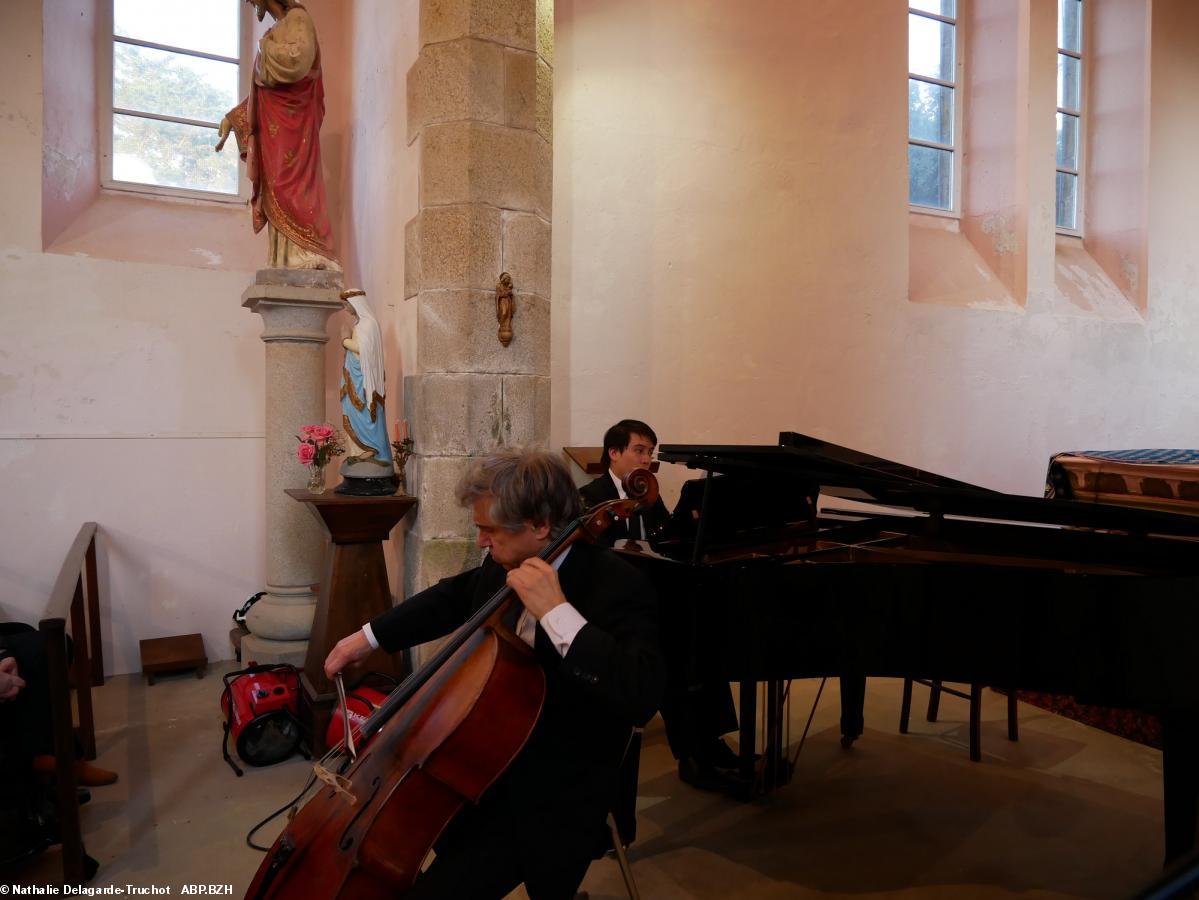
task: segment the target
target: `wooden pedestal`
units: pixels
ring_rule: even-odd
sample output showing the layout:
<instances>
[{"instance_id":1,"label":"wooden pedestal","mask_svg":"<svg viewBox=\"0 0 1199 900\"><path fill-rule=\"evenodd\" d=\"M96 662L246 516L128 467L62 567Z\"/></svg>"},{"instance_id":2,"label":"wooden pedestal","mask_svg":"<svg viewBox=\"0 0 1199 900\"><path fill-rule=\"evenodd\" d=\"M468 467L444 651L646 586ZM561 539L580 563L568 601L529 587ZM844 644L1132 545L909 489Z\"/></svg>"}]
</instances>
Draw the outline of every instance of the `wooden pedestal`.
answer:
<instances>
[{"instance_id":1,"label":"wooden pedestal","mask_svg":"<svg viewBox=\"0 0 1199 900\"><path fill-rule=\"evenodd\" d=\"M417 500L410 496L359 497L331 493L313 494L305 490L289 489L286 493L309 507L327 532L330 542L302 676L306 725L310 730L312 753L317 756L325 753L325 732L336 698L335 685L324 675L323 662L337 642L392 606L382 543ZM367 672L379 671L402 679L408 668L403 654L388 655L380 649L342 674L350 685Z\"/></svg>"}]
</instances>

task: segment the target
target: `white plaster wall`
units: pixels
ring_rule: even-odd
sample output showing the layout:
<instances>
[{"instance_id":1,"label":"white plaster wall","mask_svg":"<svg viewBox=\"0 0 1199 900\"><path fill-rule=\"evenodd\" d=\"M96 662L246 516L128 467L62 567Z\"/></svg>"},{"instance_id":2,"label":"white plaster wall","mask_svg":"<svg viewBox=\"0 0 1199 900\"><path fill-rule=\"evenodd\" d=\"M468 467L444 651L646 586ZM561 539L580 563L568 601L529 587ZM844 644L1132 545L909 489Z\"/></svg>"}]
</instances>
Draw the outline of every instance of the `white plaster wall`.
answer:
<instances>
[{"instance_id":1,"label":"white plaster wall","mask_svg":"<svg viewBox=\"0 0 1199 900\"><path fill-rule=\"evenodd\" d=\"M1154 0L1151 221L1154 225L1147 322L1118 323L1070 316L1038 303L1016 312L911 304L907 302L906 116L906 12L902 4L847 4L840 0L752 0L734 7L721 0L556 0L553 443L598 444L607 425L626 415L647 419L664 442L773 443L779 430L801 431L1001 490L1039 495L1049 455L1064 449L1199 445L1199 353L1193 249L1199 239L1192 153L1199 130L1193 98L1199 86L1193 47L1199 44L1199 9L1185 0ZM667 472L668 487L686 475Z\"/></svg>"},{"instance_id":2,"label":"white plaster wall","mask_svg":"<svg viewBox=\"0 0 1199 900\"><path fill-rule=\"evenodd\" d=\"M211 659L230 658L229 614L263 582L264 568L262 492L262 350L259 320L240 307L240 294L253 274L41 253L42 113L41 2L14 0L0 6L0 306L0 478L6 498L0 520L0 610L4 617L36 622L76 532L85 520L100 523L100 573L108 587L103 634L108 673L137 672L139 639L200 631Z\"/></svg>"}]
</instances>

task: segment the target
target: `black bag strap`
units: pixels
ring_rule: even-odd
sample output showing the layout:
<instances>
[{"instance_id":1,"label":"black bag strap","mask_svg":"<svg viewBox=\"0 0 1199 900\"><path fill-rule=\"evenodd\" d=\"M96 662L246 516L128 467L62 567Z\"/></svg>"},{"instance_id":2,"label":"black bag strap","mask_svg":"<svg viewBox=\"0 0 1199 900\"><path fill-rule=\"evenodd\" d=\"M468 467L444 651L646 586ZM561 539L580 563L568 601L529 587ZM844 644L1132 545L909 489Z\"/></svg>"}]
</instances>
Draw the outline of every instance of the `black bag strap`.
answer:
<instances>
[{"instance_id":1,"label":"black bag strap","mask_svg":"<svg viewBox=\"0 0 1199 900\"><path fill-rule=\"evenodd\" d=\"M264 590L249 597L245 603L237 610L232 614L232 619L235 624L239 625L243 625L245 621L246 615L253 605L267 593Z\"/></svg>"}]
</instances>

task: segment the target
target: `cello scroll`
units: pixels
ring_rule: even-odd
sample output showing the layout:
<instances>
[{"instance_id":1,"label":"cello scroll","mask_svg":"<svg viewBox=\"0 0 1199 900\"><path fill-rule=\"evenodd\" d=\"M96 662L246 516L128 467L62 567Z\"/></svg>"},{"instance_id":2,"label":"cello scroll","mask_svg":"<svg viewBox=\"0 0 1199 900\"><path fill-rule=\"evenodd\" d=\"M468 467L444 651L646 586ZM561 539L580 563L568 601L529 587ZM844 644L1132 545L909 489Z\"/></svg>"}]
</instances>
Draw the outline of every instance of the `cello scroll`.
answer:
<instances>
[{"instance_id":1,"label":"cello scroll","mask_svg":"<svg viewBox=\"0 0 1199 900\"><path fill-rule=\"evenodd\" d=\"M659 496L659 486L656 478L648 468L637 468L628 473L621 482L628 498L608 501L594 507L585 514L580 521L580 530L586 534L589 540L599 541L601 537L617 519L627 519L638 512L647 509L655 503Z\"/></svg>"}]
</instances>

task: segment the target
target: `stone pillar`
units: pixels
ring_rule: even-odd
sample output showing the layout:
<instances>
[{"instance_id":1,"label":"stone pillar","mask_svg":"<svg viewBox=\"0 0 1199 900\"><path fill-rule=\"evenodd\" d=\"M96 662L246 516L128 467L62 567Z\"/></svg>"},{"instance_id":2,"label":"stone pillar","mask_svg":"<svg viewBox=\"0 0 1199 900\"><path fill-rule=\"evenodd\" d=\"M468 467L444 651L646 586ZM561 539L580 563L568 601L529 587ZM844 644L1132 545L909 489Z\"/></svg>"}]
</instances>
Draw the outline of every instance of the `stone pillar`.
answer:
<instances>
[{"instance_id":1,"label":"stone pillar","mask_svg":"<svg viewBox=\"0 0 1199 900\"><path fill-rule=\"evenodd\" d=\"M329 316L341 309L342 273L315 270L266 269L258 271L255 283L243 292L243 306L263 317L266 373L265 398L265 476L267 593L251 609L245 621L251 632L242 641L242 661L303 665L317 600L312 587L321 581L325 541L320 525L306 507L283 493L288 488L304 488L309 471L297 461L295 453L300 426L325 422L325 365L326 323Z\"/></svg>"},{"instance_id":2,"label":"stone pillar","mask_svg":"<svg viewBox=\"0 0 1199 900\"><path fill-rule=\"evenodd\" d=\"M471 458L502 446L545 446L549 435L550 256L552 169L552 0L421 0L419 58L408 74L408 129L419 150L420 213L405 228L405 297L417 304L417 349L414 372L405 378L405 414L412 426L416 454L409 484L420 502L416 524L405 539L405 591L409 594L462 569L478 558L469 514L455 505L452 489ZM501 273L508 271L515 287L514 340L505 348L497 338L495 288Z\"/></svg>"}]
</instances>

